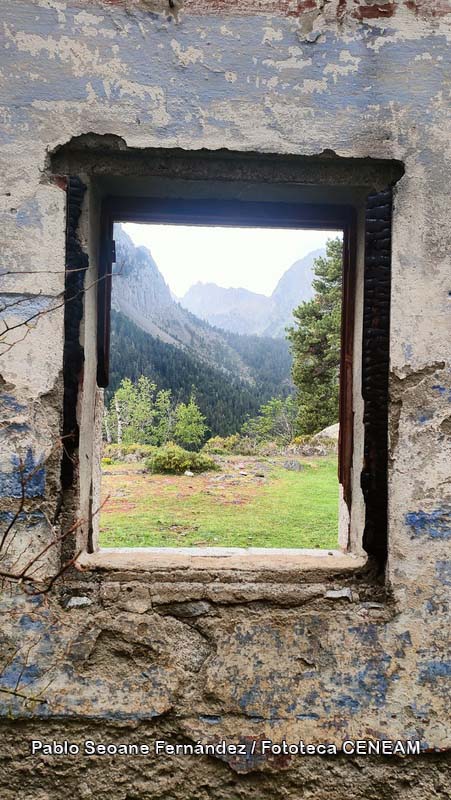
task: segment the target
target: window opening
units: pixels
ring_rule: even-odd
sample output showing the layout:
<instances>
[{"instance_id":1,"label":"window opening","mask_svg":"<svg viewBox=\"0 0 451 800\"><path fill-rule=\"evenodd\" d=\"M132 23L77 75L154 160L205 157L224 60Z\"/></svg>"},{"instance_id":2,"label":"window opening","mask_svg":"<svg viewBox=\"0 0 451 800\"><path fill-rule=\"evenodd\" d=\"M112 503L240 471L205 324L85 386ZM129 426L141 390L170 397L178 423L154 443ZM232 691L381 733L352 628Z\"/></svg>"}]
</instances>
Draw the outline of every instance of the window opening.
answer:
<instances>
[{"instance_id":1,"label":"window opening","mask_svg":"<svg viewBox=\"0 0 451 800\"><path fill-rule=\"evenodd\" d=\"M178 547L337 548L340 498L337 459L340 465L341 504L350 499L343 475L352 454L352 431L338 443L340 423L349 415L352 362L352 303L350 299L350 230L311 228L292 225L213 224L201 214L187 219L130 222L134 215L112 214L104 228L102 253L113 277L100 283L99 382L105 385L102 468L102 494L110 499L102 509L99 534L100 547Z\"/></svg>"}]
</instances>

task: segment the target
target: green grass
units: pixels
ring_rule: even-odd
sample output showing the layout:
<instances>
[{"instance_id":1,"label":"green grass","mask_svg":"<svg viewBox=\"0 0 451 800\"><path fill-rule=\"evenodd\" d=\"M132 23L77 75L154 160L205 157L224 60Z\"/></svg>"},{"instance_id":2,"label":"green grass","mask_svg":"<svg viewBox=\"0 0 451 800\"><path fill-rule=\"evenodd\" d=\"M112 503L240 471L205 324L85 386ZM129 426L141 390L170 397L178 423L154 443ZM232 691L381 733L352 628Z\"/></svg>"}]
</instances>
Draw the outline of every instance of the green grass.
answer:
<instances>
[{"instance_id":1,"label":"green grass","mask_svg":"<svg viewBox=\"0 0 451 800\"><path fill-rule=\"evenodd\" d=\"M133 465L119 465L106 469L112 473L103 477L103 491L112 496L102 513L100 543L102 547L185 546L287 547L292 548L333 548L337 546L338 517L338 489L336 456L305 459L303 472L294 472L283 469L280 463L264 464L265 480L260 480L250 473L255 467L251 458L242 458L249 473L246 477L240 476L236 457L227 460L224 472L232 473L232 477L225 481L211 473L191 477L181 476L141 475ZM257 462L262 468L262 458Z\"/></svg>"}]
</instances>

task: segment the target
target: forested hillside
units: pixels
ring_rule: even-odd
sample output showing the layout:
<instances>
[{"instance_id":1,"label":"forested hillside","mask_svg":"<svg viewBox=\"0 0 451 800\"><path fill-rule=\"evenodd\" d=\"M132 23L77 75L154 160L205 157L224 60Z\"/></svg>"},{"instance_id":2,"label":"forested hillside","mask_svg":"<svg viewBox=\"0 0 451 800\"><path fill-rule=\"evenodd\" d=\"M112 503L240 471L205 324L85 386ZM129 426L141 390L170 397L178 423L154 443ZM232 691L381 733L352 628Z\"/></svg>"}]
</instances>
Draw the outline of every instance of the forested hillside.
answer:
<instances>
[{"instance_id":1,"label":"forested hillside","mask_svg":"<svg viewBox=\"0 0 451 800\"><path fill-rule=\"evenodd\" d=\"M262 403L275 396L287 396L292 389L290 377L291 357L286 340L246 336L227 333L223 334L228 347L235 352L248 369L249 381L211 366L196 356L194 352L163 341L151 335L136 325L122 313L112 310L111 326L110 381L107 393L107 401L118 387L121 380L126 376L135 382L142 374L151 378L160 389L170 389L175 399L184 402L188 402L193 389L200 409L205 416L211 434L225 436L238 430L247 417L255 415Z\"/></svg>"}]
</instances>

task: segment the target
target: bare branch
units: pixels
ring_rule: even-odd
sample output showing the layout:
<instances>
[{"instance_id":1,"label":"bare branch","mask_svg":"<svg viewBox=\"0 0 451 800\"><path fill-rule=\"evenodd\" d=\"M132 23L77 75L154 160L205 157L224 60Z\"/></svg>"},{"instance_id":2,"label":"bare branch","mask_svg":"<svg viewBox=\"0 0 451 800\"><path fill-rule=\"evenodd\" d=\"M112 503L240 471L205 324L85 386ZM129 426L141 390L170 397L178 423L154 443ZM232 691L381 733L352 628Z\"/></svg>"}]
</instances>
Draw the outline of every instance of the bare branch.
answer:
<instances>
[{"instance_id":1,"label":"bare branch","mask_svg":"<svg viewBox=\"0 0 451 800\"><path fill-rule=\"evenodd\" d=\"M32 295L26 294L28 295L21 296L12 302L8 304L4 304L0 306L0 313L4 313L8 309L16 307L21 304L30 301L30 298L38 297L42 295L42 290L36 295ZM1 272L0 275L1 278Z\"/></svg>"},{"instance_id":2,"label":"bare branch","mask_svg":"<svg viewBox=\"0 0 451 800\"><path fill-rule=\"evenodd\" d=\"M0 687L0 693L8 694L31 702L43 703L45 704L49 702L45 698L41 698L38 696L28 695L23 692L18 691L2 687Z\"/></svg>"},{"instance_id":3,"label":"bare branch","mask_svg":"<svg viewBox=\"0 0 451 800\"><path fill-rule=\"evenodd\" d=\"M73 268L69 267L61 270L5 270L4 271L0 270L0 277L4 277L14 275L22 275L33 274L31 275L40 274L59 275L75 273L75 272L86 271L86 267Z\"/></svg>"},{"instance_id":4,"label":"bare branch","mask_svg":"<svg viewBox=\"0 0 451 800\"><path fill-rule=\"evenodd\" d=\"M35 312L26 319L11 325L8 324L5 320L1 320L5 328L0 333L0 345L6 348L1 354L3 355L11 349L16 344L24 339L27 334L21 339L10 343L3 341L7 334L22 327L30 328L31 323L45 315L62 308L67 304L75 300L83 295L92 288L107 278L120 274L120 271L107 273L91 282L88 286L82 288L69 297L65 296L66 290L55 296L55 299L63 296L63 299L54 306ZM86 270L83 268L79 270L69 270L69 275L73 272ZM8 308L19 304L20 300L16 303L12 303ZM42 296L40 292L37 297ZM1 309L0 313L4 313Z\"/></svg>"}]
</instances>

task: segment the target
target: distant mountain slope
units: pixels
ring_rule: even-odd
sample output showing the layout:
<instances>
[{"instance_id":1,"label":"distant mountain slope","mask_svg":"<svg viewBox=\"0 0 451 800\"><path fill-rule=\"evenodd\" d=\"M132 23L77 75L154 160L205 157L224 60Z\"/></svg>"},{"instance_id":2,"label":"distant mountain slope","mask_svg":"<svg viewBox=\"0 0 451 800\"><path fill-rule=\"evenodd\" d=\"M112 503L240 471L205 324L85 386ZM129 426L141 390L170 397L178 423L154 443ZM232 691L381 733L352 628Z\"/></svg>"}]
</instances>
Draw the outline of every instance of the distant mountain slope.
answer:
<instances>
[{"instance_id":1,"label":"distant mountain slope","mask_svg":"<svg viewBox=\"0 0 451 800\"><path fill-rule=\"evenodd\" d=\"M314 277L314 262L319 256L324 256L326 252L325 248L321 248L309 253L304 257L296 261L281 277L271 297L276 309L272 319L265 330L265 335L274 336L284 336L286 328L293 323L292 312L301 302L309 301L313 296L312 281Z\"/></svg>"},{"instance_id":2,"label":"distant mountain slope","mask_svg":"<svg viewBox=\"0 0 451 800\"><path fill-rule=\"evenodd\" d=\"M272 298L241 288L224 288L212 283L204 283L198 282L190 288L181 300L182 306L214 326L240 334L246 333L261 335L265 330L273 310Z\"/></svg>"},{"instance_id":3,"label":"distant mountain slope","mask_svg":"<svg viewBox=\"0 0 451 800\"><path fill-rule=\"evenodd\" d=\"M187 402L194 387L198 404L213 435L227 435L236 432L248 416L254 416L262 403L274 396L287 396L292 389L290 378L291 357L285 340L257 339L261 352L253 352L252 343L257 337L236 337L241 340L252 340L238 343L243 352L243 359L248 365L254 379L252 383L229 375L205 363L192 352L166 342L145 332L123 314L113 310L111 324L110 381L106 396L108 401L124 377L134 380L143 374L151 378L161 388L170 388L175 398Z\"/></svg>"},{"instance_id":4,"label":"distant mountain slope","mask_svg":"<svg viewBox=\"0 0 451 800\"><path fill-rule=\"evenodd\" d=\"M311 299L313 292L311 285L313 274L313 263L316 258L325 254L325 249L317 249L296 262L283 274L270 298L266 296L244 289L226 288L220 287L213 283L197 283L189 289L180 302L182 306L211 324L231 332L277 337L283 337L287 326L292 322L292 310L302 302Z\"/></svg>"}]
</instances>

